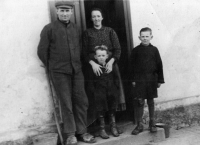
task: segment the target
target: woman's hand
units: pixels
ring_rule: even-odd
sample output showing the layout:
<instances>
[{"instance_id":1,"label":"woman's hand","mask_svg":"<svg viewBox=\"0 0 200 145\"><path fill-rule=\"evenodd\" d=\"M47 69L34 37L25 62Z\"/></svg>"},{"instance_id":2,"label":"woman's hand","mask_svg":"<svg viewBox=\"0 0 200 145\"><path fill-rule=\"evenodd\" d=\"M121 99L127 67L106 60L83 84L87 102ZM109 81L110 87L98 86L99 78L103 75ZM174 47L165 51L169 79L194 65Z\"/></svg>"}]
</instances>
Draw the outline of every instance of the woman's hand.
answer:
<instances>
[{"instance_id":1,"label":"woman's hand","mask_svg":"<svg viewBox=\"0 0 200 145\"><path fill-rule=\"evenodd\" d=\"M89 63L91 64L91 65L94 73L98 76L100 76L102 72L101 67L103 67L93 61L91 59Z\"/></svg>"},{"instance_id":2,"label":"woman's hand","mask_svg":"<svg viewBox=\"0 0 200 145\"><path fill-rule=\"evenodd\" d=\"M111 72L113 68L113 64L115 60L114 59L113 57L111 60L110 58L110 60L106 65L106 73L110 73Z\"/></svg>"}]
</instances>

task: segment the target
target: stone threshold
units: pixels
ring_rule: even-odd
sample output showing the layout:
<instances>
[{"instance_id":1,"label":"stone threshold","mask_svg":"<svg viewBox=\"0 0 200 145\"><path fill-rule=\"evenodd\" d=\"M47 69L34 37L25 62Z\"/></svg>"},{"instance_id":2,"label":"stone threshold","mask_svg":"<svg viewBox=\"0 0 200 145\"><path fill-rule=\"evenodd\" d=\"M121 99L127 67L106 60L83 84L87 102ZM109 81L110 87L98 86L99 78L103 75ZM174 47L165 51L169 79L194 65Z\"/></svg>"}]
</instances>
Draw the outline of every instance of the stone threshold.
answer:
<instances>
[{"instance_id":1,"label":"stone threshold","mask_svg":"<svg viewBox=\"0 0 200 145\"><path fill-rule=\"evenodd\" d=\"M135 127L136 126L129 122L130 123L124 124L126 125L121 125L120 128L121 129L124 131L119 137L113 137L113 136L109 134L110 138L108 139L103 139L99 137L96 137L97 141L98 142L91 145L142 145L150 143L157 143L165 140L165 136L164 129L162 128L156 128L159 130L155 133L150 133L147 125L144 125L145 127L144 131L141 133L137 135L131 135L132 130L135 128ZM87 143L79 142L78 145L88 145Z\"/></svg>"}]
</instances>

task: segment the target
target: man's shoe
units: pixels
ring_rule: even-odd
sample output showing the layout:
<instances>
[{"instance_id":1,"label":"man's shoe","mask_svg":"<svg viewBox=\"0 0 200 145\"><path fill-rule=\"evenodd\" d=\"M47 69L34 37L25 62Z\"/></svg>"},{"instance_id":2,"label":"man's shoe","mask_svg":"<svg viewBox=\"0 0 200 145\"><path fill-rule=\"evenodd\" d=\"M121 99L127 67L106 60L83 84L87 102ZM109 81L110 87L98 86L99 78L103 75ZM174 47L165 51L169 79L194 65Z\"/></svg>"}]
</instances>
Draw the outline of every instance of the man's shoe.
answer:
<instances>
[{"instance_id":1,"label":"man's shoe","mask_svg":"<svg viewBox=\"0 0 200 145\"><path fill-rule=\"evenodd\" d=\"M156 128L154 120L150 120L149 125L149 129L151 133L153 133L157 132L157 128Z\"/></svg>"},{"instance_id":2,"label":"man's shoe","mask_svg":"<svg viewBox=\"0 0 200 145\"><path fill-rule=\"evenodd\" d=\"M77 145L77 138L73 135L69 136L66 140L66 141L65 145Z\"/></svg>"},{"instance_id":3,"label":"man's shoe","mask_svg":"<svg viewBox=\"0 0 200 145\"><path fill-rule=\"evenodd\" d=\"M99 134L100 137L104 139L108 139L109 137L105 130L106 129L100 129Z\"/></svg>"},{"instance_id":4,"label":"man's shoe","mask_svg":"<svg viewBox=\"0 0 200 145\"><path fill-rule=\"evenodd\" d=\"M77 136L78 140L86 143L95 143L96 141L95 137L92 135L88 133L85 133Z\"/></svg>"},{"instance_id":5,"label":"man's shoe","mask_svg":"<svg viewBox=\"0 0 200 145\"><path fill-rule=\"evenodd\" d=\"M137 125L135 129L132 131L132 135L137 135L142 132L143 132L143 126L144 125L141 124Z\"/></svg>"}]
</instances>

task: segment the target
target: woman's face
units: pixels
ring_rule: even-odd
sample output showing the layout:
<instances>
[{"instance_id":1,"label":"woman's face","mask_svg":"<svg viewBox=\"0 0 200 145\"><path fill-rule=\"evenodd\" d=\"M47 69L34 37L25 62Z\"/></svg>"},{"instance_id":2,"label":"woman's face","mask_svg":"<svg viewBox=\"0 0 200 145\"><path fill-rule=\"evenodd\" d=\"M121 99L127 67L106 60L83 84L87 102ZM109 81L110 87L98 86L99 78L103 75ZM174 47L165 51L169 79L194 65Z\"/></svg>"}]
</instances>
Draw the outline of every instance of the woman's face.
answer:
<instances>
[{"instance_id":1,"label":"woman's face","mask_svg":"<svg viewBox=\"0 0 200 145\"><path fill-rule=\"evenodd\" d=\"M96 26L97 27L102 25L102 22L103 18L101 12L97 10L95 10L91 12L91 17L93 18L91 18L93 22L94 26Z\"/></svg>"}]
</instances>

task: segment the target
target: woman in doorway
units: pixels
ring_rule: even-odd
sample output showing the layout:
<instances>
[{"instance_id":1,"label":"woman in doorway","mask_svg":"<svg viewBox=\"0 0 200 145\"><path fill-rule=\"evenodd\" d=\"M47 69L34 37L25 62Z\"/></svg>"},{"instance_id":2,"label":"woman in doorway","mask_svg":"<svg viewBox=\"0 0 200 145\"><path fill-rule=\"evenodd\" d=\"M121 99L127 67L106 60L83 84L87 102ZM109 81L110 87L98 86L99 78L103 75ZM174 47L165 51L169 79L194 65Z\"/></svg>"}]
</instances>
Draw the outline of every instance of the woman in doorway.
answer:
<instances>
[{"instance_id":1,"label":"woman in doorway","mask_svg":"<svg viewBox=\"0 0 200 145\"><path fill-rule=\"evenodd\" d=\"M95 109L97 109L94 102L96 102L95 99L93 89L94 86L90 85L92 81L93 81L91 76L94 74L99 77L102 73L101 65L95 62L95 57L94 59L95 51L95 46L99 46L104 45L108 47L109 58L106 64L106 73L110 73L112 71L117 75L118 87L120 93L118 99L117 98L118 105L115 109L121 110L125 110L125 100L122 83L117 63L120 57L121 53L121 49L117 34L116 33L112 28L103 26L102 23L103 17L102 10L98 8L94 8L91 12L91 19L93 23L93 28L90 28L85 31L83 35L83 54L86 64L84 67L86 86L86 90L89 100L89 105L90 105L89 109L88 114L90 114L89 119L93 118L91 116L99 118L101 131L100 129L99 135L103 138L105 136L105 124L104 120L105 112L104 113L100 113L96 116L98 110ZM115 134L119 134L122 132L116 127L115 118L115 111L114 109L111 113L109 110L109 117L110 129L111 133L115 136L118 136Z\"/></svg>"}]
</instances>

